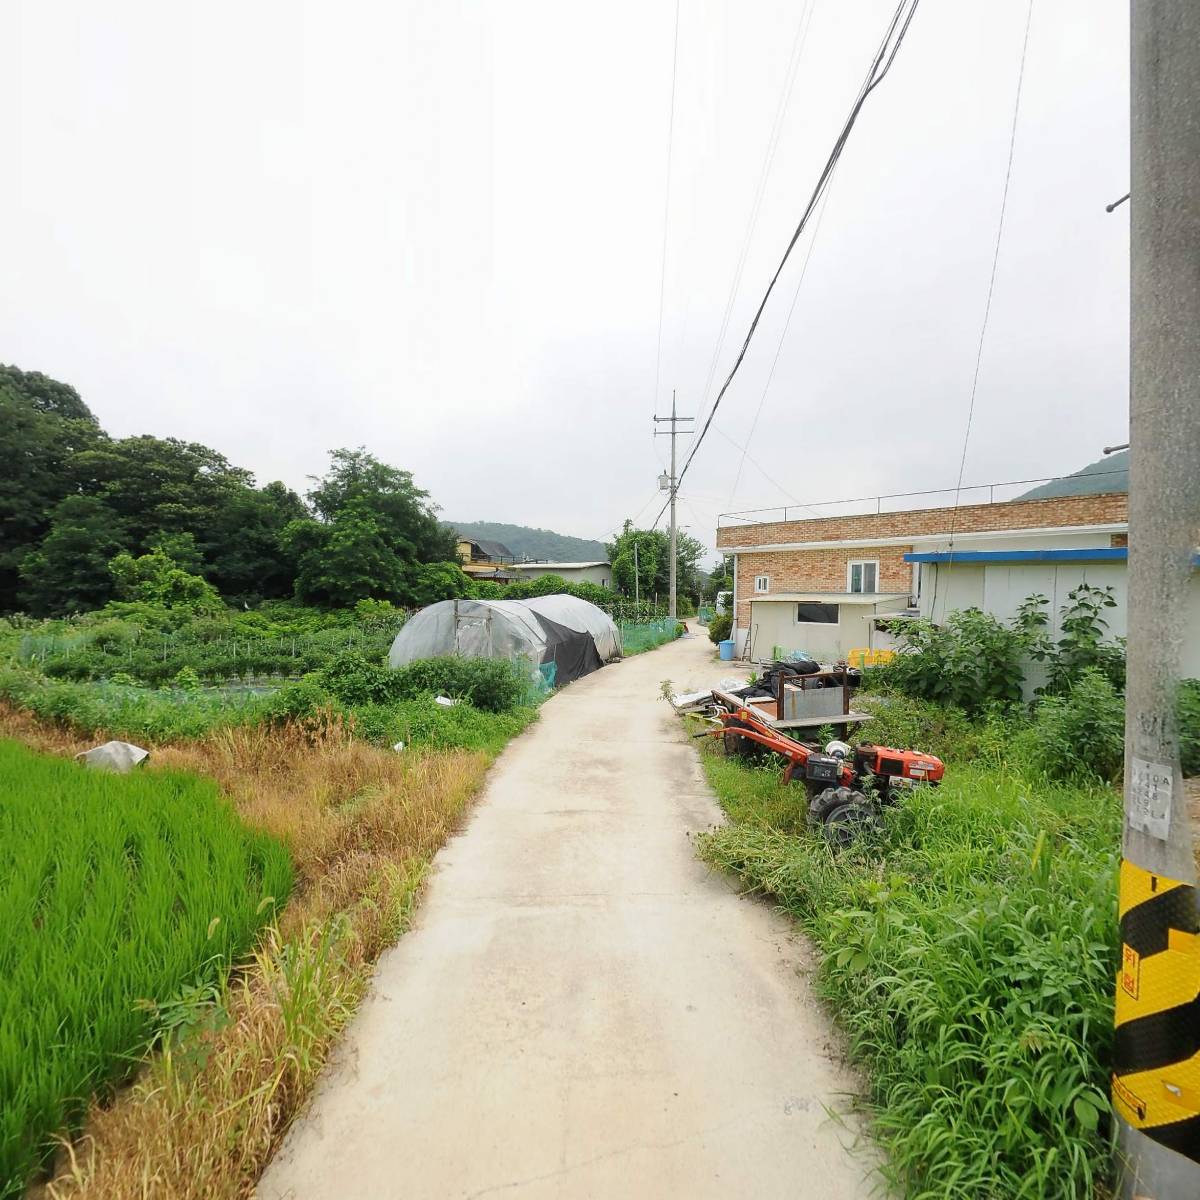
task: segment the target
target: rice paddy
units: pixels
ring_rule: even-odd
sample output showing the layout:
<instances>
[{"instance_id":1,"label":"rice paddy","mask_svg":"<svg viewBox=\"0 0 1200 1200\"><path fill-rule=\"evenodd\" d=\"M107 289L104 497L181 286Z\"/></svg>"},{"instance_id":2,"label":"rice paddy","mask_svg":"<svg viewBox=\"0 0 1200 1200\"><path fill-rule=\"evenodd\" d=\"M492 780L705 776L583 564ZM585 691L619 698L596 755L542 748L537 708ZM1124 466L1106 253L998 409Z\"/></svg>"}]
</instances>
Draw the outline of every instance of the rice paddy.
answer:
<instances>
[{"instance_id":1,"label":"rice paddy","mask_svg":"<svg viewBox=\"0 0 1200 1200\"><path fill-rule=\"evenodd\" d=\"M0 1197L17 1196L53 1152L56 1138L77 1128L93 1095L101 1095L129 1077L148 1045L169 1035L188 1008L188 998L220 984L232 963L249 949L258 928L271 920L291 889L292 872L287 852L274 838L245 828L214 782L184 772L153 770L122 776L86 769L67 759L43 756L12 742L0 740L0 1007Z\"/></svg>"}]
</instances>

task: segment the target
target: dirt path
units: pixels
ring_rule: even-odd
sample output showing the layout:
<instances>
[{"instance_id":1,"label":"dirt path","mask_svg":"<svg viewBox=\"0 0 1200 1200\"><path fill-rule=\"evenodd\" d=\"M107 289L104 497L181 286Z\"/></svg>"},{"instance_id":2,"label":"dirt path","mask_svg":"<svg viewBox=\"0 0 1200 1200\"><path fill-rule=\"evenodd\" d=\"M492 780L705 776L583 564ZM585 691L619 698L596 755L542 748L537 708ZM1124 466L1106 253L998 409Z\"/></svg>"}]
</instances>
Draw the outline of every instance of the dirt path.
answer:
<instances>
[{"instance_id":1,"label":"dirt path","mask_svg":"<svg viewBox=\"0 0 1200 1200\"><path fill-rule=\"evenodd\" d=\"M306 1117L297 1123L258 1188L264 1200L330 1200L355 1197L688 1197L867 1197L873 1193L869 1156L844 1150L855 1133L827 1115L824 1105L842 1109L854 1082L835 1062L837 1042L803 978L804 954L781 916L736 894L695 858L687 836L721 820L694 751L658 690L662 678L702 684L720 676L703 635L630 659L573 684L545 706L540 722L501 757L468 829L442 851L416 927L381 959L373 985Z\"/></svg>"}]
</instances>

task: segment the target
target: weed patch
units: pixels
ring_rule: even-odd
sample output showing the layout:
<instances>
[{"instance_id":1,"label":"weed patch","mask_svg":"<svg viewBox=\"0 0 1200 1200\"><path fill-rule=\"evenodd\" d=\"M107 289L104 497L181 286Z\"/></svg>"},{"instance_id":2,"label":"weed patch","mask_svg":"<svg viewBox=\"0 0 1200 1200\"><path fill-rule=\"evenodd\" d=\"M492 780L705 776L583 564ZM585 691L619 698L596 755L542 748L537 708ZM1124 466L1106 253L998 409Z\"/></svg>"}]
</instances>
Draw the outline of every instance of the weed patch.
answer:
<instances>
[{"instance_id":1,"label":"weed patch","mask_svg":"<svg viewBox=\"0 0 1200 1200\"><path fill-rule=\"evenodd\" d=\"M853 1055L868 1071L874 1132L887 1153L891 1180L906 1196L930 1199L949 1195L1042 1198L1090 1198L1111 1179L1106 1070L1111 1046L1120 800L1109 788L1037 784L1003 765L983 768L950 754L946 782L938 789L919 788L887 813L878 836L837 854L821 839L800 834L803 792L778 783L778 769L750 769L706 747L704 766L732 822L701 837L701 853L710 863L739 874L750 888L772 895L801 923L823 953L817 983L849 1037Z\"/></svg>"}]
</instances>

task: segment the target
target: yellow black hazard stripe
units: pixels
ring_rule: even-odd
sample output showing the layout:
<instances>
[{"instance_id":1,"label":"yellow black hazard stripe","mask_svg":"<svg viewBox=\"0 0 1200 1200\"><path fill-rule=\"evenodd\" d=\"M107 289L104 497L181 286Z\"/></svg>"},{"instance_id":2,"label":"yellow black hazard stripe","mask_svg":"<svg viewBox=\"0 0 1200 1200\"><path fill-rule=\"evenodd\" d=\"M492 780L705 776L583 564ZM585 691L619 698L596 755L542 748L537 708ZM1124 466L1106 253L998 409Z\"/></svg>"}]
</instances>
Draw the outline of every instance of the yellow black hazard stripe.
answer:
<instances>
[{"instance_id":1,"label":"yellow black hazard stripe","mask_svg":"<svg viewBox=\"0 0 1200 1200\"><path fill-rule=\"evenodd\" d=\"M1116 990L1116 1021L1113 1075L1113 1104L1123 1118L1154 1140L1200 1163L1200 910L1196 888L1123 862L1121 867L1120 916L1122 951Z\"/></svg>"}]
</instances>

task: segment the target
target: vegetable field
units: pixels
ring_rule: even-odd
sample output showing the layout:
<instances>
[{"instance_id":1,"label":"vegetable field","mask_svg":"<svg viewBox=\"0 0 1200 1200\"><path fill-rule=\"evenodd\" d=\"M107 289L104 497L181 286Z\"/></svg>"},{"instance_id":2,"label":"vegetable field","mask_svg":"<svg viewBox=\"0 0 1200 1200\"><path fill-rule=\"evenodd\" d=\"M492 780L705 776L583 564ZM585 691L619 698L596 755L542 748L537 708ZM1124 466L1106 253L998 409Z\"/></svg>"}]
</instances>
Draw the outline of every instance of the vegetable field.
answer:
<instances>
[{"instance_id":1,"label":"vegetable field","mask_svg":"<svg viewBox=\"0 0 1200 1200\"><path fill-rule=\"evenodd\" d=\"M185 995L217 982L287 897L293 879L287 852L274 839L245 829L212 782L185 773L153 771L123 777L85 769L67 759L40 756L12 742L0 741L0 974L0 1196L17 1196L52 1149L52 1138L80 1121L90 1096L123 1080L148 1044L165 1032Z\"/></svg>"}]
</instances>

